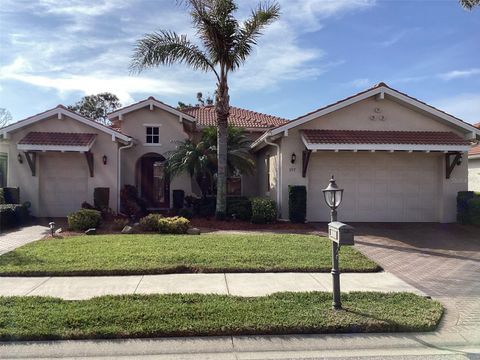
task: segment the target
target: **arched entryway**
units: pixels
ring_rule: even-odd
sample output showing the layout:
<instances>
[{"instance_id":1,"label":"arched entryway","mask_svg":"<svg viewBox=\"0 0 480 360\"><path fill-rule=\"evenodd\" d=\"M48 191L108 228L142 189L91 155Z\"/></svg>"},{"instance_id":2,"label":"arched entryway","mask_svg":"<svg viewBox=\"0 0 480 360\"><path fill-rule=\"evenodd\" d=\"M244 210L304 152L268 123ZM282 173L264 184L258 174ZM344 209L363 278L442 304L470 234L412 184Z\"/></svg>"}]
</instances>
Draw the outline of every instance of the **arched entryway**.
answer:
<instances>
[{"instance_id":1,"label":"arched entryway","mask_svg":"<svg viewBox=\"0 0 480 360\"><path fill-rule=\"evenodd\" d=\"M139 159L137 168L139 172L139 176L137 178L139 181L140 196L147 202L147 207L157 209L170 207L169 196L170 190L168 177L166 173L166 159L162 155L155 153L147 153Z\"/></svg>"}]
</instances>

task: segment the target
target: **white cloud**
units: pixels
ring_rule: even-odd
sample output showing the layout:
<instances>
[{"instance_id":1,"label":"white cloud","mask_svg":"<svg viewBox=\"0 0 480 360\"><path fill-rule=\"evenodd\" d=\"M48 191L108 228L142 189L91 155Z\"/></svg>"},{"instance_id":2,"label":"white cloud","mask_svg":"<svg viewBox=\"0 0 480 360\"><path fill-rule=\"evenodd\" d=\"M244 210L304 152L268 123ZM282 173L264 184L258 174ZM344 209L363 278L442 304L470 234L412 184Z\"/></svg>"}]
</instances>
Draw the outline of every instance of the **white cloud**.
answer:
<instances>
[{"instance_id":1,"label":"white cloud","mask_svg":"<svg viewBox=\"0 0 480 360\"><path fill-rule=\"evenodd\" d=\"M472 76L479 75L480 75L480 68L471 68L473 69L461 70L454 70L441 74L437 75L444 80L451 80L461 78L468 78Z\"/></svg>"},{"instance_id":2,"label":"white cloud","mask_svg":"<svg viewBox=\"0 0 480 360\"><path fill-rule=\"evenodd\" d=\"M461 119L471 123L476 123L480 122L480 93L464 93L452 97L435 100L430 102L434 106L447 112Z\"/></svg>"},{"instance_id":3,"label":"white cloud","mask_svg":"<svg viewBox=\"0 0 480 360\"><path fill-rule=\"evenodd\" d=\"M370 79L366 78L357 78L359 79L355 79L352 81L347 83L348 86L358 88L367 88L372 83Z\"/></svg>"},{"instance_id":4,"label":"white cloud","mask_svg":"<svg viewBox=\"0 0 480 360\"><path fill-rule=\"evenodd\" d=\"M129 2L125 0L75 0L71 0L63 2L56 0L40 0L38 5L44 8L47 13L60 14L64 14L76 16L80 16L84 15L91 16L96 16L104 14L116 9L122 8L127 6Z\"/></svg>"}]
</instances>

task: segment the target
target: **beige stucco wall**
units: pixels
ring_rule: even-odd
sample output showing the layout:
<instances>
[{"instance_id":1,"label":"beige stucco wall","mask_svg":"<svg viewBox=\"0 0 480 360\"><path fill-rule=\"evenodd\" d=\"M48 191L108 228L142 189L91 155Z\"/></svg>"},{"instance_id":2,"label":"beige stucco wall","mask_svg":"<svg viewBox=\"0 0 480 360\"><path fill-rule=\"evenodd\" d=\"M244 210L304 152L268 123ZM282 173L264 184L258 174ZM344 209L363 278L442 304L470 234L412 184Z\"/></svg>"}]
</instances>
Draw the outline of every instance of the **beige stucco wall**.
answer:
<instances>
[{"instance_id":1,"label":"beige stucco wall","mask_svg":"<svg viewBox=\"0 0 480 360\"><path fill-rule=\"evenodd\" d=\"M39 205L39 181L42 171L39 159L41 157L49 156L49 152L38 153L36 167L36 176L32 176L30 169L23 153L17 150L17 144L27 133L32 131L47 132L76 132L93 133L97 134L96 140L91 149L94 157L94 177L88 177L88 198L84 200L93 203L93 192L95 187L110 187L110 207L116 211L117 199L116 193L117 189L117 143L112 140L111 136L101 131L87 125L65 116L60 119L56 116L51 117L22 128L10 134L10 138L2 145L3 148L8 146L8 186L15 187L20 187L20 192L21 202L30 201L32 205L31 211L34 216L42 216L42 212ZM86 160L82 161L73 161L71 166L81 166L88 167ZM55 169L60 173L68 172L70 168L60 168ZM21 165L17 160L18 152L22 154L23 160ZM105 154L107 157L107 164L103 165L102 158Z\"/></svg>"},{"instance_id":2,"label":"beige stucco wall","mask_svg":"<svg viewBox=\"0 0 480 360\"><path fill-rule=\"evenodd\" d=\"M179 117L161 109L154 107L152 111L147 107L125 114L122 121L120 122L122 131L135 139L135 146L131 148L122 151L121 182L122 186L127 184L134 185L140 190L139 175L136 169L138 165L138 160L144 155L150 153L160 154L166 158L169 152L175 149L176 146L175 141L181 141L187 139L188 135L185 131L183 125L179 120ZM192 181L189 175L185 173L172 179L170 183L170 203L172 200L172 192L176 189L184 189L185 195L198 194L199 190L196 186L192 186ZM150 124L155 126L159 126L159 132L160 144L145 144L146 128L145 124Z\"/></svg>"},{"instance_id":3,"label":"beige stucco wall","mask_svg":"<svg viewBox=\"0 0 480 360\"><path fill-rule=\"evenodd\" d=\"M462 132L455 128L449 126L425 115L403 106L398 103L388 99L378 100L372 97L321 117L289 130L287 135L280 139L282 158L282 191L281 195L282 207L281 218L288 218L288 185L307 185L308 178L302 178L302 152L305 147L301 140L299 130L305 129L367 130L382 131L452 131L462 136ZM467 166L463 163L461 167L456 167L451 178L441 180L441 186L443 194L441 222L455 222L456 210L455 199L458 191L467 189ZM292 153L296 154L296 164L291 164L289 160ZM385 116L384 120L377 119L381 115ZM372 115L376 116L375 120L369 120ZM376 108L380 108L380 112L375 112Z\"/></svg>"},{"instance_id":4,"label":"beige stucco wall","mask_svg":"<svg viewBox=\"0 0 480 360\"><path fill-rule=\"evenodd\" d=\"M468 160L468 190L480 192L480 157L474 159L472 158Z\"/></svg>"}]
</instances>

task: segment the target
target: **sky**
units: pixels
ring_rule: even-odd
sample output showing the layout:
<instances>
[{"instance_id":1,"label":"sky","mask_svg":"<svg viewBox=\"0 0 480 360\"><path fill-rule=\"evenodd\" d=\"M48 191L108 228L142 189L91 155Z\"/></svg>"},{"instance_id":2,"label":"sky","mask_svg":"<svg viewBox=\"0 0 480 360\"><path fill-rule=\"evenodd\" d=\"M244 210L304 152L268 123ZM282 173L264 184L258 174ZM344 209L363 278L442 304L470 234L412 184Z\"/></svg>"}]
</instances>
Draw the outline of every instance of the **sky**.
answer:
<instances>
[{"instance_id":1,"label":"sky","mask_svg":"<svg viewBox=\"0 0 480 360\"><path fill-rule=\"evenodd\" d=\"M280 0L281 18L266 29L255 50L244 66L229 78L231 105L292 119L325 105L356 93L382 81L395 88L472 123L480 122L480 8L470 11L463 10L456 0L419 1L397 0ZM212 94L215 88L215 80L212 74L195 71L183 65L163 66L133 75L128 70L135 42L145 34L162 29L178 31L198 43L185 6L174 0L0 0L0 107L8 109L16 121L61 104L71 105L83 96L106 91L116 94L124 105L152 96L174 107L180 101L194 104L197 92ZM240 0L237 17L244 20L258 1Z\"/></svg>"}]
</instances>

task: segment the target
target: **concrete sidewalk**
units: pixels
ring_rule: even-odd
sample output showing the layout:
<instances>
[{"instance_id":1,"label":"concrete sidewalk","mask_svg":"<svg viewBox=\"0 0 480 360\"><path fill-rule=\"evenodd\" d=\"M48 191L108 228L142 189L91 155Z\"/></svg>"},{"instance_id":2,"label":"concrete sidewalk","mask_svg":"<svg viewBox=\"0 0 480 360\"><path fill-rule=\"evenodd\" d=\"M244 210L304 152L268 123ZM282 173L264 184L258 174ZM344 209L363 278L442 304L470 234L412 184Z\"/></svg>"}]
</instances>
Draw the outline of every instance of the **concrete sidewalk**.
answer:
<instances>
[{"instance_id":1,"label":"concrete sidewalk","mask_svg":"<svg viewBox=\"0 0 480 360\"><path fill-rule=\"evenodd\" d=\"M218 274L185 274L121 276L77 277L0 277L0 296L51 296L71 300L80 300L105 295L138 294L192 293L233 295L242 296L261 296L284 291L332 291L332 279L330 273L220 273ZM404 292L411 292L423 295L423 293L392 274L387 272L379 273L346 273L341 275L341 286L343 292L356 291Z\"/></svg>"}]
</instances>

